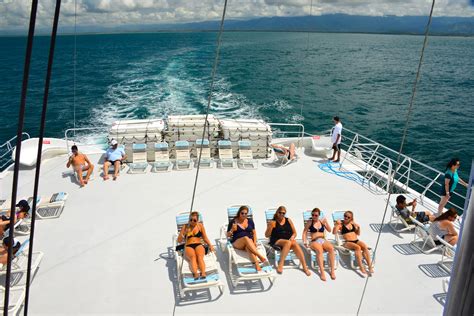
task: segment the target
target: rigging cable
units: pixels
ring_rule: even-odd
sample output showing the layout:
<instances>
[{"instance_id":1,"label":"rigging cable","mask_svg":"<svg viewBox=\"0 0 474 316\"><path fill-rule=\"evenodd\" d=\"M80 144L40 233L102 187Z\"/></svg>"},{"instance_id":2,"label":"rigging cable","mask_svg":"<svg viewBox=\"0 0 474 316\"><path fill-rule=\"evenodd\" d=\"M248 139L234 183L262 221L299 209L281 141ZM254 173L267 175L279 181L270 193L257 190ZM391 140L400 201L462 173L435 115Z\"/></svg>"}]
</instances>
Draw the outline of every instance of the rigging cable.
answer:
<instances>
[{"instance_id":1,"label":"rigging cable","mask_svg":"<svg viewBox=\"0 0 474 316\"><path fill-rule=\"evenodd\" d=\"M228 0L224 0L224 5L218 35L214 61L211 76L211 80L206 111L202 136L203 141L206 133L206 127L208 122L208 118L214 85L220 53L220 48L222 40L222 36L227 6ZM202 150L204 145L202 140L201 143L197 163L197 167L193 190L189 214L191 214L194 206L194 202L197 185L199 175ZM184 261L184 257L181 264L179 268L181 272L183 267ZM176 307L176 301L173 310L173 315L175 315Z\"/></svg>"},{"instance_id":2,"label":"rigging cable","mask_svg":"<svg viewBox=\"0 0 474 316\"><path fill-rule=\"evenodd\" d=\"M392 193L392 189L394 185L395 180L395 176L400 166L400 161L406 139L408 129L413 109L413 105L417 90L418 83L420 79L421 72L421 68L423 61L425 49L427 45L432 18L434 8L436 0L432 0L432 3L428 21L425 31L423 44L418 65L416 76L412 89L412 93L409 104L404 128L396 163L393 174L391 176L387 200L381 223L381 227L378 233L373 255L372 261L374 261L376 254L382 231L390 200ZM368 283L370 278L366 278L366 279L357 311L357 315L359 315L365 294Z\"/></svg>"},{"instance_id":3,"label":"rigging cable","mask_svg":"<svg viewBox=\"0 0 474 316\"><path fill-rule=\"evenodd\" d=\"M11 274L11 269L13 253L14 229L15 210L17 194L20 159L21 148L26 102L27 93L33 42L36 20L36 16L38 4L38 0L32 0L27 43L22 85L20 107L19 112L17 133L15 157L14 169L12 187L11 203L9 229L10 235L8 246L7 265L6 278L5 283L3 315L8 315L9 307L10 286Z\"/></svg>"},{"instance_id":4,"label":"rigging cable","mask_svg":"<svg viewBox=\"0 0 474 316\"><path fill-rule=\"evenodd\" d=\"M222 36L227 5L228 0L224 0L224 6L219 29L215 54L215 58L212 71L211 78L210 88L207 105L205 118L203 131L201 139L204 139L206 131L206 127L208 124L208 118L212 97L213 92L216 73L219 60L220 52L220 48L222 40ZM203 147L203 143L201 142L197 163L198 163L196 173L193 190L191 203L190 208L190 213L191 213L194 205L195 193L196 191L200 168L201 156Z\"/></svg>"},{"instance_id":5,"label":"rigging cable","mask_svg":"<svg viewBox=\"0 0 474 316\"><path fill-rule=\"evenodd\" d=\"M31 224L29 241L28 262L27 270L26 289L24 307L24 315L28 316L29 299L29 295L31 279L31 267L33 252L35 227L36 211L38 191L42 156L42 149L44 134L48 101L49 91L54 55L57 31L61 4L61 0L56 0L56 5L50 42L50 46L44 92L40 126L36 164L34 188L32 209L31 216Z\"/></svg>"},{"instance_id":6,"label":"rigging cable","mask_svg":"<svg viewBox=\"0 0 474 316\"><path fill-rule=\"evenodd\" d=\"M73 134L75 138L76 126L76 74L77 52L77 22L76 24L77 16L77 0L74 0L74 43L73 64L73 126L74 130Z\"/></svg>"}]
</instances>

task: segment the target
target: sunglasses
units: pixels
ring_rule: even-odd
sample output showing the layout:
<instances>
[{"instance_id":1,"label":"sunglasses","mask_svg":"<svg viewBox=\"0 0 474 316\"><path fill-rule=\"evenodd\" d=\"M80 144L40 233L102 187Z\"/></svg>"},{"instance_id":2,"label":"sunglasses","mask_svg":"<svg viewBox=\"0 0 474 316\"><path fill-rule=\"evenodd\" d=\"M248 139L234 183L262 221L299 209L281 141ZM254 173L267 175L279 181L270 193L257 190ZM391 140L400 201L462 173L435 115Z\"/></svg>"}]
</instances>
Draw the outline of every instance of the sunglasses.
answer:
<instances>
[{"instance_id":1,"label":"sunglasses","mask_svg":"<svg viewBox=\"0 0 474 316\"><path fill-rule=\"evenodd\" d=\"M243 212L241 213L240 214L240 215L245 216L249 215L248 214L246 211L245 213Z\"/></svg>"},{"instance_id":2,"label":"sunglasses","mask_svg":"<svg viewBox=\"0 0 474 316\"><path fill-rule=\"evenodd\" d=\"M344 218L348 219L352 219L350 218L352 217L344 215Z\"/></svg>"},{"instance_id":3,"label":"sunglasses","mask_svg":"<svg viewBox=\"0 0 474 316\"><path fill-rule=\"evenodd\" d=\"M191 222L198 222L198 220L194 218L188 220Z\"/></svg>"},{"instance_id":4,"label":"sunglasses","mask_svg":"<svg viewBox=\"0 0 474 316\"><path fill-rule=\"evenodd\" d=\"M287 212L278 212L278 214L283 215L287 214L285 213Z\"/></svg>"},{"instance_id":5,"label":"sunglasses","mask_svg":"<svg viewBox=\"0 0 474 316\"><path fill-rule=\"evenodd\" d=\"M313 217L316 217L320 215L317 213L312 214Z\"/></svg>"}]
</instances>

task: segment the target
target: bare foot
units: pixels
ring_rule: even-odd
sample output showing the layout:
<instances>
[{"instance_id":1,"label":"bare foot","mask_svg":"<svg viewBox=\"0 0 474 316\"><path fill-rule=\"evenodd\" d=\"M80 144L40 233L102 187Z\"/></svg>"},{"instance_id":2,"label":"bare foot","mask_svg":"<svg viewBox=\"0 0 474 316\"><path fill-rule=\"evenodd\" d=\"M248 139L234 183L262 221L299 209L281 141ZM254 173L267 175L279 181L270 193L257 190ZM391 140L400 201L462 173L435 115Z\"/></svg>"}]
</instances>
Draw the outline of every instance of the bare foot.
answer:
<instances>
[{"instance_id":1,"label":"bare foot","mask_svg":"<svg viewBox=\"0 0 474 316\"><path fill-rule=\"evenodd\" d=\"M367 271L363 268L360 269L361 275L362 273L364 277L367 275Z\"/></svg>"},{"instance_id":2,"label":"bare foot","mask_svg":"<svg viewBox=\"0 0 474 316\"><path fill-rule=\"evenodd\" d=\"M326 281L326 276L324 271L323 271L321 272L320 273L320 278L322 281Z\"/></svg>"},{"instance_id":3,"label":"bare foot","mask_svg":"<svg viewBox=\"0 0 474 316\"><path fill-rule=\"evenodd\" d=\"M116 181L117 179L116 175L115 177L114 175L113 180Z\"/></svg>"},{"instance_id":4,"label":"bare foot","mask_svg":"<svg viewBox=\"0 0 474 316\"><path fill-rule=\"evenodd\" d=\"M330 274L332 280L335 280L336 278L335 272L333 270Z\"/></svg>"},{"instance_id":5,"label":"bare foot","mask_svg":"<svg viewBox=\"0 0 474 316\"><path fill-rule=\"evenodd\" d=\"M88 184L88 180L84 180L84 184Z\"/></svg>"},{"instance_id":6,"label":"bare foot","mask_svg":"<svg viewBox=\"0 0 474 316\"><path fill-rule=\"evenodd\" d=\"M307 267L303 269L304 272L307 276L311 276L311 272Z\"/></svg>"},{"instance_id":7,"label":"bare foot","mask_svg":"<svg viewBox=\"0 0 474 316\"><path fill-rule=\"evenodd\" d=\"M261 265L257 262L256 261L255 266L256 271L260 271L263 269L259 266Z\"/></svg>"},{"instance_id":8,"label":"bare foot","mask_svg":"<svg viewBox=\"0 0 474 316\"><path fill-rule=\"evenodd\" d=\"M276 269L277 273L282 274L283 272L283 266L278 265Z\"/></svg>"},{"instance_id":9,"label":"bare foot","mask_svg":"<svg viewBox=\"0 0 474 316\"><path fill-rule=\"evenodd\" d=\"M109 176L104 176L103 179L105 181L109 179Z\"/></svg>"}]
</instances>

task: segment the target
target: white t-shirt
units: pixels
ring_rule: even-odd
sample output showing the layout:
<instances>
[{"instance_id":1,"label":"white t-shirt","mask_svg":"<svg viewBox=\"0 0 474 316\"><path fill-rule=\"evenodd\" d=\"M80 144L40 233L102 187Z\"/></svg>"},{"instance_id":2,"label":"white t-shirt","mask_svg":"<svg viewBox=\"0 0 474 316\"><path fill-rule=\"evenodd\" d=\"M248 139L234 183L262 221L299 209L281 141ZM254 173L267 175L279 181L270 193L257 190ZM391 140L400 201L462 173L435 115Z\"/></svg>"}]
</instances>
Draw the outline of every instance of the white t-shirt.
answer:
<instances>
[{"instance_id":1,"label":"white t-shirt","mask_svg":"<svg viewBox=\"0 0 474 316\"><path fill-rule=\"evenodd\" d=\"M339 144L341 143L342 135L342 124L339 122L333 127L331 135L331 140L333 144L336 143L337 135L340 135L339 139L337 142L337 144Z\"/></svg>"}]
</instances>

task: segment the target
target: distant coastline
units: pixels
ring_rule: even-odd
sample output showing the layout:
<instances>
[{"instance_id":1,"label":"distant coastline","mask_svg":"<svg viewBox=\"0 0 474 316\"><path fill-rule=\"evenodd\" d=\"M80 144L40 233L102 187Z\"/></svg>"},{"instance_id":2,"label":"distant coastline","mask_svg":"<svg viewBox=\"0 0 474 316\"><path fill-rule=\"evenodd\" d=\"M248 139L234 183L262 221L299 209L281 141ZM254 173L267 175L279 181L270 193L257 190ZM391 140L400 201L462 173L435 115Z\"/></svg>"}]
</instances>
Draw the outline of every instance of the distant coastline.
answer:
<instances>
[{"instance_id":1,"label":"distant coastline","mask_svg":"<svg viewBox=\"0 0 474 316\"><path fill-rule=\"evenodd\" d=\"M424 34L428 16L357 16L341 14L329 14L331 15L284 17L268 17L244 20L227 20L224 27L226 32L303 32L326 33L373 34L398 35L420 35ZM77 34L85 35L139 33L188 32L215 32L219 26L219 21L205 21L201 22L170 24L135 24L116 26L77 26ZM474 17L434 17L430 30L430 36L455 36L470 37L474 36ZM26 36L26 28L20 29L0 30L0 36ZM59 33L63 35L69 35L74 34L74 26L60 26ZM37 35L48 35L51 30L44 28L37 28Z\"/></svg>"}]
</instances>

